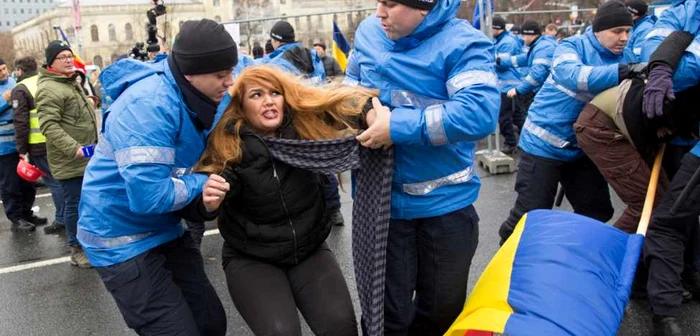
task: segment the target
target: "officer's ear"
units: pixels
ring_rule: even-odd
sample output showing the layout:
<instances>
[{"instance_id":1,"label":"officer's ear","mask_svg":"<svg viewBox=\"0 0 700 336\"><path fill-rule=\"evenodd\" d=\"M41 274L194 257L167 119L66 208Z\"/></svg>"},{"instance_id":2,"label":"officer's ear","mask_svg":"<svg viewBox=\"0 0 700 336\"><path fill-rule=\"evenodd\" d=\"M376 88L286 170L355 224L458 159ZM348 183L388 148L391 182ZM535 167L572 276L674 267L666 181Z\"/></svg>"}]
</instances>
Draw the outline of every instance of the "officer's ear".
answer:
<instances>
[{"instance_id":1,"label":"officer's ear","mask_svg":"<svg viewBox=\"0 0 700 336\"><path fill-rule=\"evenodd\" d=\"M429 11L430 10L420 10L421 15L424 17L426 17L428 15Z\"/></svg>"}]
</instances>

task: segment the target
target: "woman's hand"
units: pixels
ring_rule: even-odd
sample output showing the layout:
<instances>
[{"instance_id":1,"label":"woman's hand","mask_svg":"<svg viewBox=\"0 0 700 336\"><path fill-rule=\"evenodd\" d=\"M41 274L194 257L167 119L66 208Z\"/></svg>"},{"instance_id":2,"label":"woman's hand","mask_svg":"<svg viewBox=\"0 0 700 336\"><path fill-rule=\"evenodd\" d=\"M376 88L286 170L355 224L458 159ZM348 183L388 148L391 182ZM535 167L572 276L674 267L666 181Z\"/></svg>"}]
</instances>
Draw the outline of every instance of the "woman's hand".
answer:
<instances>
[{"instance_id":1,"label":"woman's hand","mask_svg":"<svg viewBox=\"0 0 700 336\"><path fill-rule=\"evenodd\" d=\"M224 199L226 194L230 189L230 185L222 176L215 174L211 174L204 187L202 197L203 195L203 201L205 208L208 212L212 212L217 210L220 206Z\"/></svg>"}]
</instances>

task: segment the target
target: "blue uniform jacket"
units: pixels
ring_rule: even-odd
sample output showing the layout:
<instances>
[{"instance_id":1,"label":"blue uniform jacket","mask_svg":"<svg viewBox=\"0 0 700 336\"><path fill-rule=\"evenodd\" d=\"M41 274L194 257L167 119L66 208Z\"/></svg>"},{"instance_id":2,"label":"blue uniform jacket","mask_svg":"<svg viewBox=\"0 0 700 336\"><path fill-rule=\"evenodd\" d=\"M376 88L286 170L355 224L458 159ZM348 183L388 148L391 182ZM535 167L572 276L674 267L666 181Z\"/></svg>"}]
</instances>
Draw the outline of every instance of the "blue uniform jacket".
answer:
<instances>
[{"instance_id":1,"label":"blue uniform jacket","mask_svg":"<svg viewBox=\"0 0 700 336\"><path fill-rule=\"evenodd\" d=\"M6 155L16 153L15 138L15 132L13 120L13 114L14 110L11 104L0 97L0 155ZM3 82L0 82L0 96L5 92L13 89L16 83L15 78L10 77Z\"/></svg>"},{"instance_id":2,"label":"blue uniform jacket","mask_svg":"<svg viewBox=\"0 0 700 336\"><path fill-rule=\"evenodd\" d=\"M300 70L287 60L282 57L285 52L298 46L302 46L300 42L295 42L293 43L285 44L281 46L268 55L261 59L260 59L259 64L270 64L275 65L290 73L298 75L305 75L309 84L318 85L325 83L325 69L322 61L313 49L310 50L313 64L313 73L308 75L306 74L302 74Z\"/></svg>"},{"instance_id":3,"label":"blue uniform jacket","mask_svg":"<svg viewBox=\"0 0 700 336\"><path fill-rule=\"evenodd\" d=\"M574 131L573 125L582 109L594 96L607 89L618 84L618 65L630 63L634 60L634 55L626 49L619 55L614 54L600 44L592 31L581 35L565 39L555 48L551 73L530 107L521 135L519 146L527 153L556 160L571 162L584 155L583 151L578 147Z\"/></svg>"},{"instance_id":4,"label":"blue uniform jacket","mask_svg":"<svg viewBox=\"0 0 700 336\"><path fill-rule=\"evenodd\" d=\"M632 30L630 38L628 42L627 48L635 55L635 62L641 62L642 58L641 56L642 52L642 48L644 44L645 39L648 34L652 29L657 19L654 15L646 15L635 22Z\"/></svg>"},{"instance_id":5,"label":"blue uniform jacket","mask_svg":"<svg viewBox=\"0 0 700 336\"><path fill-rule=\"evenodd\" d=\"M184 232L180 217L173 212L184 207L200 195L207 176L203 174L192 174L190 168L195 165L205 148L205 135L194 123L195 114L184 104L181 92L166 61L149 63L132 60L122 60L107 68L100 77L104 89L114 100L104 115L101 137L94 156L90 161L85 172L80 207L80 216L77 236L93 266L101 267L123 262L135 256L181 236Z\"/></svg>"},{"instance_id":6,"label":"blue uniform jacket","mask_svg":"<svg viewBox=\"0 0 700 336\"><path fill-rule=\"evenodd\" d=\"M554 37L542 35L532 44L529 52L507 58L500 61L502 67L525 68L529 69L521 84L516 89L519 95L523 95L532 92L537 92L550 74L552 59L557 43Z\"/></svg>"},{"instance_id":7,"label":"blue uniform jacket","mask_svg":"<svg viewBox=\"0 0 700 336\"><path fill-rule=\"evenodd\" d=\"M503 59L510 59L511 57L519 54L521 49L519 44L512 34L506 31L500 34L495 40L496 57ZM518 70L513 67L510 67L502 65L497 65L496 67L500 91L503 93L507 93L511 89L520 86L522 83L522 78Z\"/></svg>"},{"instance_id":8,"label":"blue uniform jacket","mask_svg":"<svg viewBox=\"0 0 700 336\"><path fill-rule=\"evenodd\" d=\"M477 199L480 183L474 164L475 143L495 130L500 103L492 42L467 22L455 17L459 7L459 0L446 0L438 2L411 35L392 41L387 37L377 17L366 18L359 26L355 38L355 52L350 56L344 84L379 89L381 103L392 109L390 126L391 138L394 144L394 167L391 218L405 219L422 218L443 215L468 206Z\"/></svg>"}]
</instances>

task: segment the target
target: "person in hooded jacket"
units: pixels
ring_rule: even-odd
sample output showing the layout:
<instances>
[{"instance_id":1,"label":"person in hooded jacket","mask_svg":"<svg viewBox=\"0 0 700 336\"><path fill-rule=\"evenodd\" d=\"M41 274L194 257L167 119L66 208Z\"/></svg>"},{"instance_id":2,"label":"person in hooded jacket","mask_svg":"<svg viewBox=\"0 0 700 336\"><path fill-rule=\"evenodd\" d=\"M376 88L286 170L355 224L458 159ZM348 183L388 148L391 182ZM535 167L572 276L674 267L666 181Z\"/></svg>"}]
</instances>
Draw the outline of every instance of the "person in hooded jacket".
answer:
<instances>
[{"instance_id":1,"label":"person in hooded jacket","mask_svg":"<svg viewBox=\"0 0 700 336\"><path fill-rule=\"evenodd\" d=\"M647 287L651 307L654 314L653 327L657 335L685 335L679 321L683 292L684 252L697 229L700 204L700 186L691 179L700 170L700 144L696 144L682 159L681 163L659 205L655 210L644 243L644 260L649 270ZM674 106L672 118L686 117L696 113L697 98L700 92L700 5L696 0L686 1L680 0L673 2L672 6L664 11L649 33L642 49L642 59L650 61L648 81L644 93L643 113L652 121L665 118L669 115L667 105ZM653 58L650 56L658 49L660 44L674 38L678 42L676 49L684 50L679 64L675 68L668 62L669 52ZM696 292L700 287L700 276L696 272L685 284L691 292ZM692 128L697 136L697 123L685 126ZM687 195L680 199L682 192L687 189ZM679 125L689 123L680 121ZM677 209L671 210L675 205Z\"/></svg>"},{"instance_id":2,"label":"person in hooded jacket","mask_svg":"<svg viewBox=\"0 0 700 336\"><path fill-rule=\"evenodd\" d=\"M499 122L500 132L504 138L504 145L501 149L503 153L508 154L515 153L517 142L513 125L513 118L515 107L515 101L507 96L508 92L522 84L522 79L518 70L512 67L501 66L498 61L496 68L498 77L498 81L501 93L501 102L499 114ZM495 47L496 59L509 59L513 56L517 56L520 52L520 46L510 32L506 31L506 20L499 16L495 16L492 21L492 29Z\"/></svg>"},{"instance_id":3,"label":"person in hooded jacket","mask_svg":"<svg viewBox=\"0 0 700 336\"><path fill-rule=\"evenodd\" d=\"M126 59L107 67L100 76L104 91L115 100L104 113L100 141L86 170L80 207L78 238L106 287L115 300L127 325L141 335L224 335L226 331L226 317L221 302L204 271L202 257L189 232L185 232L180 220L189 213L200 213L207 221L214 218L198 202L208 176L191 172L204 150L206 142L204 131L212 126L218 102L233 83L232 71L237 62L236 44L223 26L211 20L185 21L173 45L171 55L161 61L147 62Z\"/></svg>"},{"instance_id":4,"label":"person in hooded jacket","mask_svg":"<svg viewBox=\"0 0 700 336\"><path fill-rule=\"evenodd\" d=\"M648 13L648 4L643 0L626 0L625 2L628 10L632 15L634 23L632 31L627 47L636 57L635 62L641 62L642 47L648 34L652 29L657 20L656 16Z\"/></svg>"},{"instance_id":5,"label":"person in hooded jacket","mask_svg":"<svg viewBox=\"0 0 700 336\"><path fill-rule=\"evenodd\" d=\"M557 43L554 37L547 35L542 35L541 28L537 22L529 20L522 24L522 35L525 43L529 48L528 52L521 54L503 58L497 58L497 63L500 67L507 68L524 68L528 69L520 85L511 89L507 93L508 99L516 99L516 103L520 103L513 121L520 131L522 130L529 107L534 97L550 74L553 53L556 47ZM518 112L523 112L519 116Z\"/></svg>"},{"instance_id":6,"label":"person in hooded jacket","mask_svg":"<svg viewBox=\"0 0 700 336\"><path fill-rule=\"evenodd\" d=\"M355 128L366 102L377 93L367 89L343 87L322 89L306 85L272 65L244 69L231 92L231 101L209 138L207 148L195 170L211 174L200 201L208 211L219 211L218 227L224 239L223 264L230 295L238 311L255 335L302 335L297 307L301 312L315 335L357 335L357 323L346 282L333 254L325 242L332 227L327 218L330 214L324 203L324 194L319 174L291 166L272 157L264 138L271 137L290 139L319 140L341 137L342 129Z\"/></svg>"},{"instance_id":7,"label":"person in hooded jacket","mask_svg":"<svg viewBox=\"0 0 700 336\"><path fill-rule=\"evenodd\" d=\"M595 95L617 84L634 73L627 64L633 61L633 55L625 49L633 22L631 15L620 1L613 0L600 5L591 32L564 40L555 48L551 73L538 93L528 112L519 143L522 153L515 185L518 196L509 216L500 227L499 234L502 242L508 239L520 219L526 212L537 209L552 209L558 185L562 184L575 212L605 222L612 217L614 210L611 203L607 183L596 167L577 145L573 125L582 109Z\"/></svg>"},{"instance_id":8,"label":"person in hooded jacket","mask_svg":"<svg viewBox=\"0 0 700 336\"><path fill-rule=\"evenodd\" d=\"M461 312L466 298L470 264L478 242L478 216L473 204L477 198L480 186L474 162L474 152L477 141L495 130L500 102L492 42L467 22L456 17L461 2L454 0L413 0L385 1L378 1L376 16L365 19L358 27L355 37L355 51L349 58L344 84L378 89L383 107L374 110L377 116L358 138L363 146L371 148L394 147L393 183L391 194L391 217L388 234L384 310L384 331L386 335L442 335Z\"/></svg>"},{"instance_id":9,"label":"person in hooded jacket","mask_svg":"<svg viewBox=\"0 0 700 336\"><path fill-rule=\"evenodd\" d=\"M319 85L325 83L325 72L323 62L314 50L306 48L299 42L295 41L295 32L291 24L286 21L279 21L270 29L271 44L274 51L262 59L261 64L271 64L277 66L290 73L303 76L309 85Z\"/></svg>"}]
</instances>

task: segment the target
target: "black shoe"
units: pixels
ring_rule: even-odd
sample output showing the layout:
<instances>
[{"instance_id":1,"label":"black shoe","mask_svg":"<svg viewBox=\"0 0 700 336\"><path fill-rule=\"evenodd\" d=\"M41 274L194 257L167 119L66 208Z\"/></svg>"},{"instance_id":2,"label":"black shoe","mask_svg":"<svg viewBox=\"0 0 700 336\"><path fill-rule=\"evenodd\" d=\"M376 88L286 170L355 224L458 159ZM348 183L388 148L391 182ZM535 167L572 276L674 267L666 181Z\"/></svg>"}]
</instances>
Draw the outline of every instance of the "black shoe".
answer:
<instances>
[{"instance_id":1,"label":"black shoe","mask_svg":"<svg viewBox=\"0 0 700 336\"><path fill-rule=\"evenodd\" d=\"M52 224L47 226L43 229L45 234L57 234L64 230L65 230L65 225L63 224L58 223L54 221Z\"/></svg>"},{"instance_id":2,"label":"black shoe","mask_svg":"<svg viewBox=\"0 0 700 336\"><path fill-rule=\"evenodd\" d=\"M36 226L29 222L23 219L20 219L20 220L12 222L12 226L11 230L14 231L19 231L30 232L35 231L36 227Z\"/></svg>"},{"instance_id":3,"label":"black shoe","mask_svg":"<svg viewBox=\"0 0 700 336\"><path fill-rule=\"evenodd\" d=\"M517 146L514 146L505 144L502 148L501 151L503 153L509 155L514 154L516 151L517 153Z\"/></svg>"},{"instance_id":4,"label":"black shoe","mask_svg":"<svg viewBox=\"0 0 700 336\"><path fill-rule=\"evenodd\" d=\"M654 335L659 336L683 336L683 332L677 317L666 317L655 315L653 318L653 327Z\"/></svg>"},{"instance_id":5,"label":"black shoe","mask_svg":"<svg viewBox=\"0 0 700 336\"><path fill-rule=\"evenodd\" d=\"M48 219L47 218L39 217L33 214L29 217L25 218L25 220L37 226L45 225L48 223Z\"/></svg>"},{"instance_id":6,"label":"black shoe","mask_svg":"<svg viewBox=\"0 0 700 336\"><path fill-rule=\"evenodd\" d=\"M330 216L330 220L331 225L336 226L343 226L344 224L344 219L339 209Z\"/></svg>"}]
</instances>

